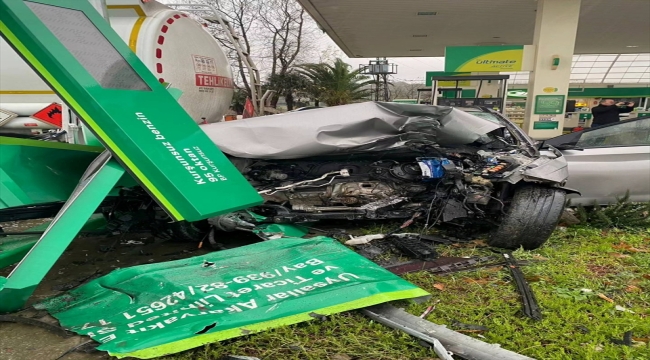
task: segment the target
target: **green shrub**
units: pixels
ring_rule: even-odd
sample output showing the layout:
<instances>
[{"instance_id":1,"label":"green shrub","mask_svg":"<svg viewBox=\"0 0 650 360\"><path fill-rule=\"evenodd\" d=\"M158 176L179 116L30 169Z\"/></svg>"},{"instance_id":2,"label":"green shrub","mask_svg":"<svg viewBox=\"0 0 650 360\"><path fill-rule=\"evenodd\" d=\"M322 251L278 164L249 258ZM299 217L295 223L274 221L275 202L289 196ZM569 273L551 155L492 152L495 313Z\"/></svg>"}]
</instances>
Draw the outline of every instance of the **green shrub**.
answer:
<instances>
[{"instance_id":1,"label":"green shrub","mask_svg":"<svg viewBox=\"0 0 650 360\"><path fill-rule=\"evenodd\" d=\"M603 207L596 203L591 207L587 208L581 205L576 208L576 216L582 224L588 224L595 227L604 228L627 228L650 227L650 202L642 203L634 203L629 201L629 192L624 196L617 199L616 203Z\"/></svg>"}]
</instances>

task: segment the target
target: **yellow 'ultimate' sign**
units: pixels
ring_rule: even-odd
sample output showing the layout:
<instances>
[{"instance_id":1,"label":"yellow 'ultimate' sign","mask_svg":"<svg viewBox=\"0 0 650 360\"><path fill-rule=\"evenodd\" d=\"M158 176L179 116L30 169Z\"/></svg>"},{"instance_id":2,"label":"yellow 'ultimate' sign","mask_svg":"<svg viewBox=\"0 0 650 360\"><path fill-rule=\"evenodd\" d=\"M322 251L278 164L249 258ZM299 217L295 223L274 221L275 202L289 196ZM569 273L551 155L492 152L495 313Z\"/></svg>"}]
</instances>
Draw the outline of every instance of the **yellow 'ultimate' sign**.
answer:
<instances>
[{"instance_id":1,"label":"yellow 'ultimate' sign","mask_svg":"<svg viewBox=\"0 0 650 360\"><path fill-rule=\"evenodd\" d=\"M514 45L512 46L471 46L447 47L445 53L445 71L452 72L491 72L514 71L519 71L523 70L524 45Z\"/></svg>"}]
</instances>

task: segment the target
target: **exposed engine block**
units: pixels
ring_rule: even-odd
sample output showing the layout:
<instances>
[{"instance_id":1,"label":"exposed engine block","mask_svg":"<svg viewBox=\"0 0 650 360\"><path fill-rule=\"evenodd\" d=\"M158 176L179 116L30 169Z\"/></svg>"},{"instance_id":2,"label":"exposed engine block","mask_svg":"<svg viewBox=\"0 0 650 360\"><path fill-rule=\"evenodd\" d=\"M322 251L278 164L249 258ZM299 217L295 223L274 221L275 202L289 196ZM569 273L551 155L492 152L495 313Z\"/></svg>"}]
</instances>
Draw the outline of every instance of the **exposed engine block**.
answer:
<instances>
[{"instance_id":1,"label":"exposed engine block","mask_svg":"<svg viewBox=\"0 0 650 360\"><path fill-rule=\"evenodd\" d=\"M500 164L490 164L480 160L477 156L451 154L450 158L393 158L389 160L325 161L314 160L282 161L271 162L250 160L245 163L236 163L242 172L258 190L265 200L265 204L275 204L299 213L342 213L349 212L369 215L374 218L380 216L379 212L386 209L413 211L428 204L435 198L446 199L446 206L458 208L457 214L467 215L467 210L475 211L467 205L488 205L494 185L486 176L494 174L487 171ZM497 171L507 169L504 164Z\"/></svg>"}]
</instances>

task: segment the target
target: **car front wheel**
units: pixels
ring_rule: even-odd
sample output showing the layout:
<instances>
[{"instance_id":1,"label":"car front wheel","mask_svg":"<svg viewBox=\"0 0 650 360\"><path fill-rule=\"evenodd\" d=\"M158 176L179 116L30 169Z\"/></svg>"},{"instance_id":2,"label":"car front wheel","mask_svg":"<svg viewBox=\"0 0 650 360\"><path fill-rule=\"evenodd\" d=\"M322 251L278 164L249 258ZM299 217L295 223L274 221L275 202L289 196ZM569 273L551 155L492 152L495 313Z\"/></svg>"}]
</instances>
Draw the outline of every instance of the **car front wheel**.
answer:
<instances>
[{"instance_id":1,"label":"car front wheel","mask_svg":"<svg viewBox=\"0 0 650 360\"><path fill-rule=\"evenodd\" d=\"M491 233L487 242L491 246L508 249L515 249L522 247L527 250L536 249L546 242L556 227L565 205L566 192L559 189L537 186L526 186L517 189L510 205L506 210L497 229Z\"/></svg>"}]
</instances>

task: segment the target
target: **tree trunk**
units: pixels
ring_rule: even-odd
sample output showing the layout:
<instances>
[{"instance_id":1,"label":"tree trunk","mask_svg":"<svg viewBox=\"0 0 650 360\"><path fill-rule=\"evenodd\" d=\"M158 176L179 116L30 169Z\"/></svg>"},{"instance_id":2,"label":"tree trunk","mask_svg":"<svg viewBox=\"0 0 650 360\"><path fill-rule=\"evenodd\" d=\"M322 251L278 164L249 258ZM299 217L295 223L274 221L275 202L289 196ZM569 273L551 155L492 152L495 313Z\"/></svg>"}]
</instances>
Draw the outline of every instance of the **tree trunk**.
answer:
<instances>
[{"instance_id":1,"label":"tree trunk","mask_svg":"<svg viewBox=\"0 0 650 360\"><path fill-rule=\"evenodd\" d=\"M270 104L272 108L277 108L277 104L279 100L279 97L277 93L274 93L271 97L271 104Z\"/></svg>"},{"instance_id":2,"label":"tree trunk","mask_svg":"<svg viewBox=\"0 0 650 360\"><path fill-rule=\"evenodd\" d=\"M287 92L285 95L285 100L287 105L287 109L288 111L292 111L294 107L294 100L292 92Z\"/></svg>"},{"instance_id":3,"label":"tree trunk","mask_svg":"<svg viewBox=\"0 0 650 360\"><path fill-rule=\"evenodd\" d=\"M315 99L314 101L314 105L315 107L319 107L319 103L320 103L319 99Z\"/></svg>"}]
</instances>

